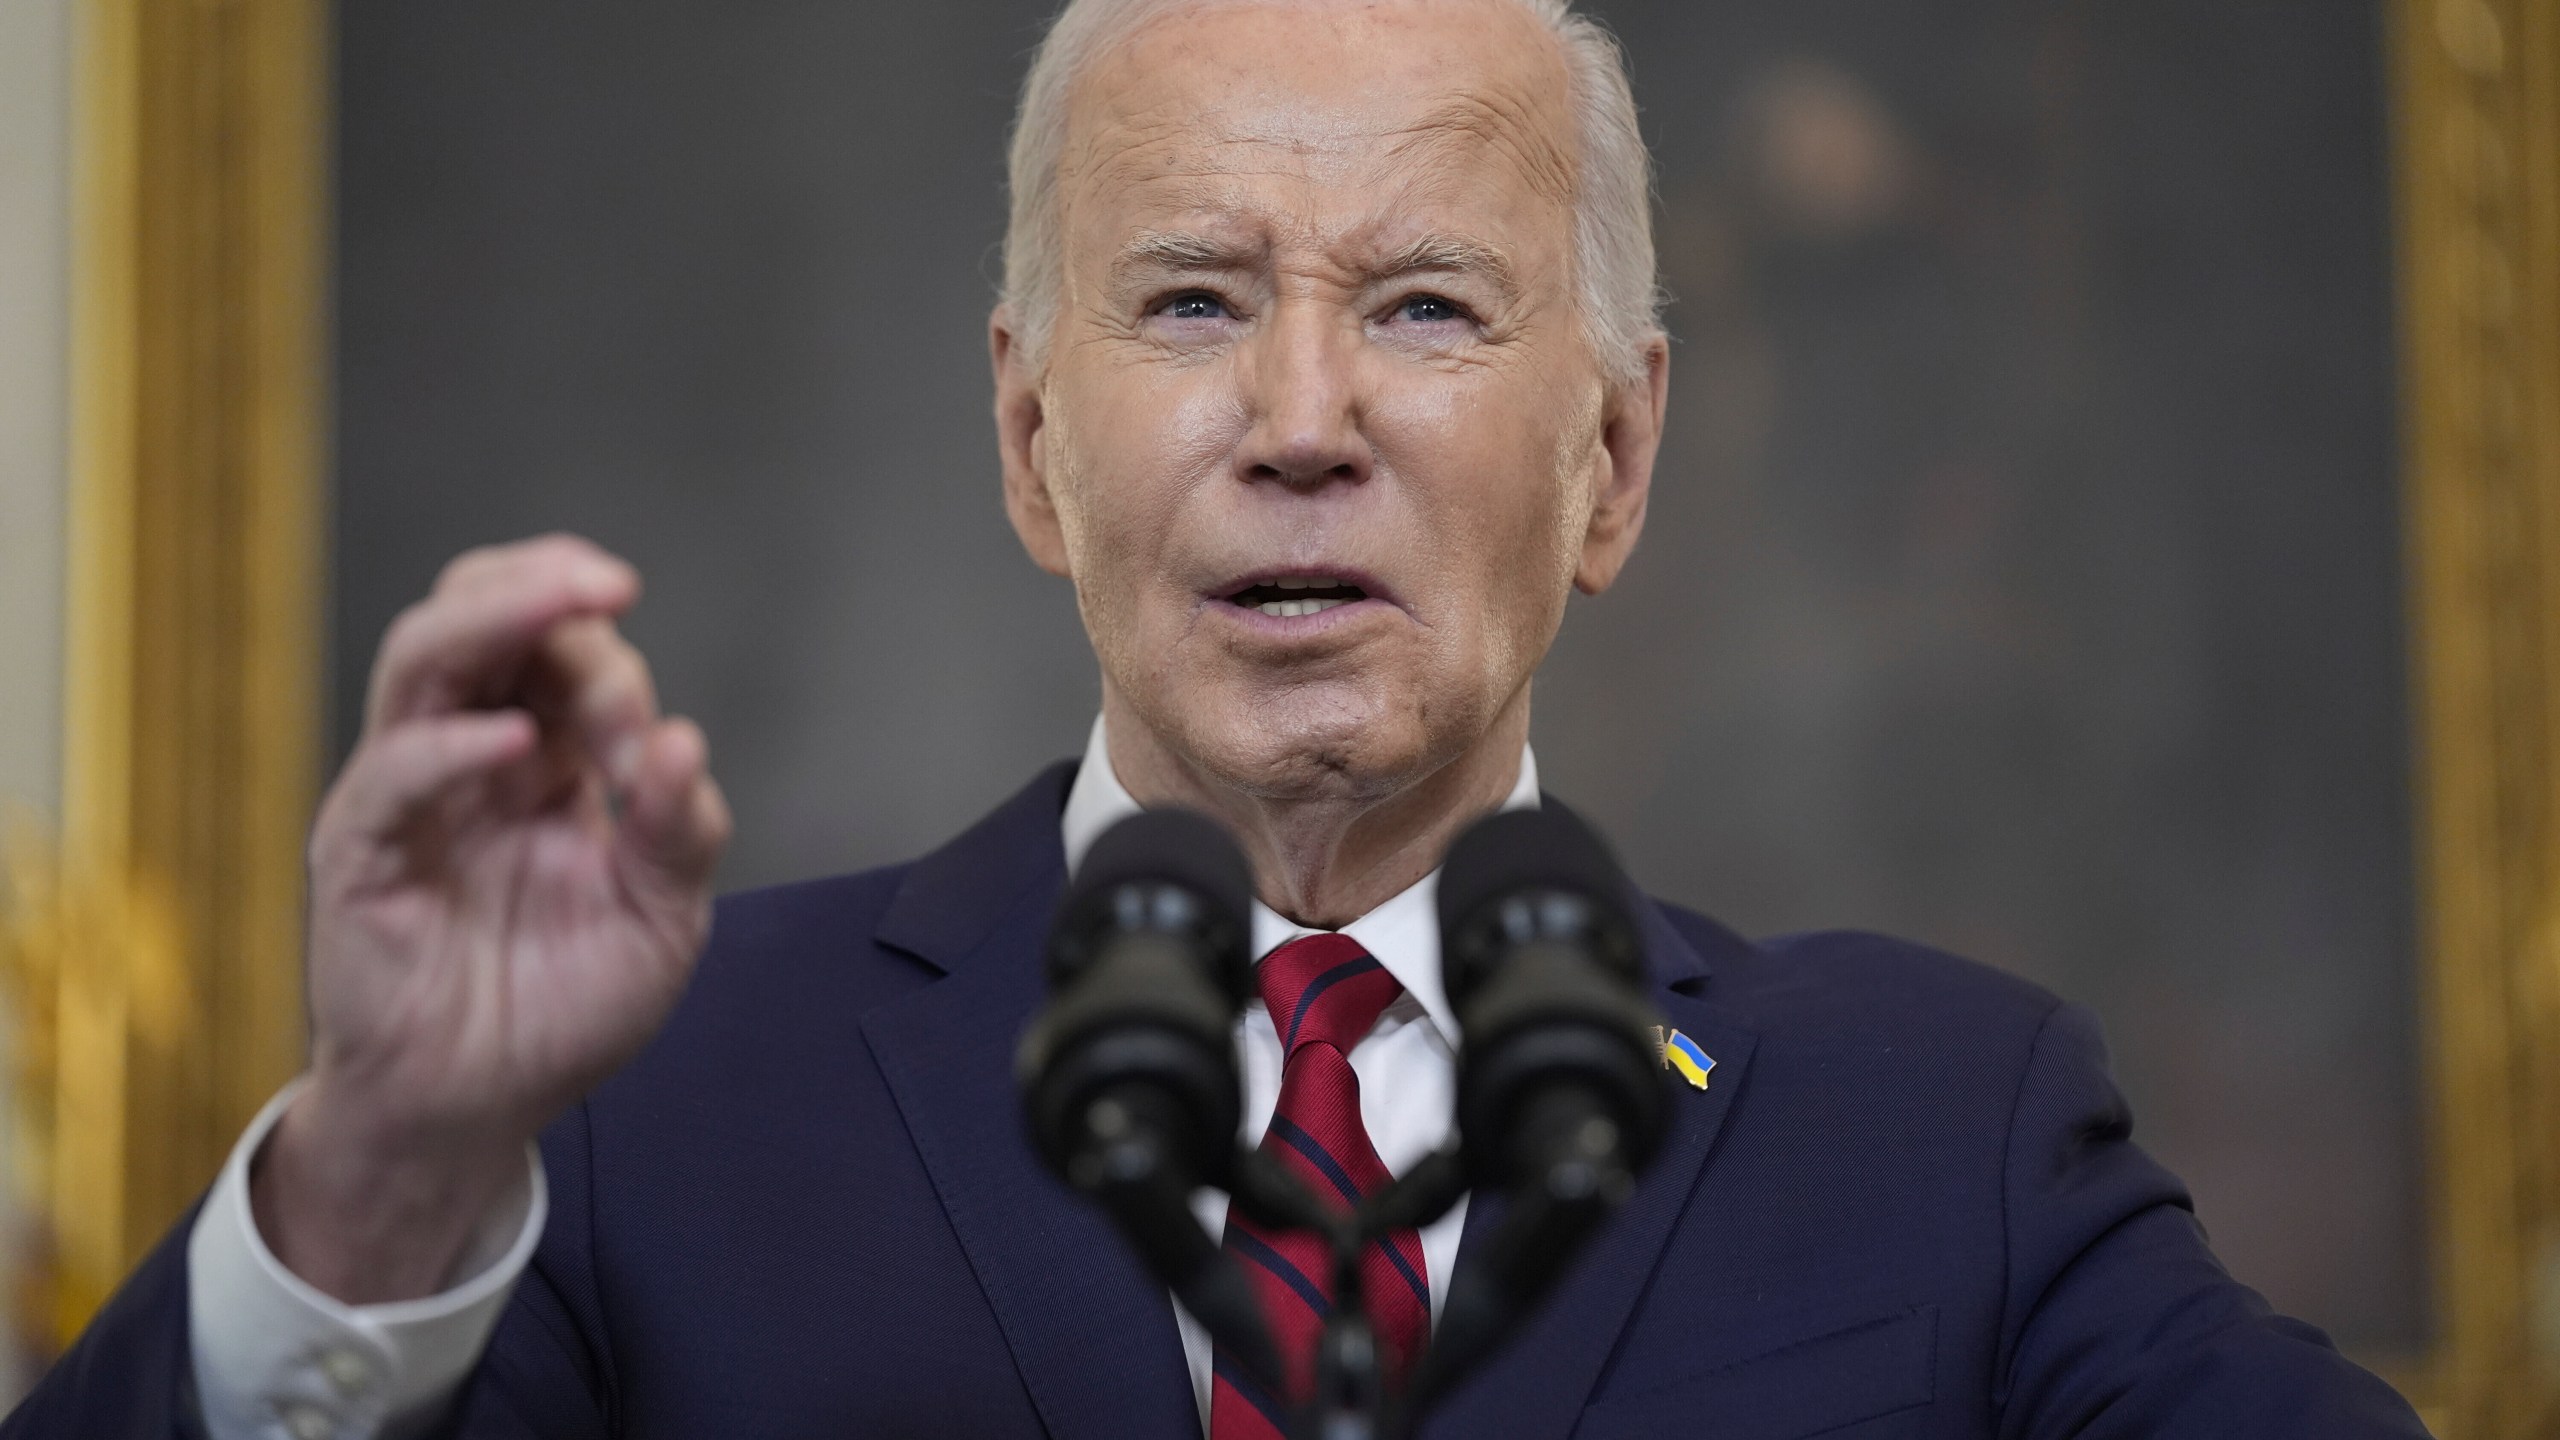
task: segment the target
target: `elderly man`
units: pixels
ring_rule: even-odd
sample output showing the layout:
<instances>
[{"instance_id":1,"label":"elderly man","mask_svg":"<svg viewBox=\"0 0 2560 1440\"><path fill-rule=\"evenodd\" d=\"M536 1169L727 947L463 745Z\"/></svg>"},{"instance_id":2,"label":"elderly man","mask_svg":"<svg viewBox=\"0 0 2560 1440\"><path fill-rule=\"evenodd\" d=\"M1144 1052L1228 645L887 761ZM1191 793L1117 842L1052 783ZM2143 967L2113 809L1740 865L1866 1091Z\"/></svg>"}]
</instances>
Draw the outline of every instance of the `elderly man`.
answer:
<instances>
[{"instance_id":1,"label":"elderly man","mask_svg":"<svg viewBox=\"0 0 2560 1440\"><path fill-rule=\"evenodd\" d=\"M1103 708L1081 765L1057 767L939 853L881 872L710 902L706 888L730 824L695 728L657 715L646 666L614 629L639 577L590 545L559 537L463 556L384 641L363 736L312 836L311 1069L255 1123L197 1216L149 1261L14 1419L7 1434L280 1436L1275 1435L1279 1405L1228 1366L1095 1216L1044 1177L1019 1133L1007 1055L1040 996L1040 937L1065 876L1101 828L1144 805L1186 805L1225 822L1254 864L1261 991L1298 1002L1330 981L1308 967L1374 961L1386 976L1286 1046L1262 1004L1239 1027L1252 1137L1302 1135L1303 1106L1332 1106L1340 1167L1377 1184L1447 1138L1454 1029L1438 982L1433 870L1455 831L1491 809L1539 803L1527 738L1533 678L1572 589L1607 590L1640 533L1667 392L1648 231L1647 165L1615 49L1559 0L1074 0L1032 66L1016 130L1005 295L990 324L1006 511L1033 561L1072 580L1103 678ZM2089 1020L2018 981L1872 936L1754 943L1664 906L1645 918L1657 1004L1717 1062L1628 1206L1521 1339L1431 1421L1446 1435L2009 1436L2422 1435L2398 1398L2218 1269L2175 1182L2132 1147ZM1464 1209L1397 1242L1413 1293L1379 1298L1425 1328L1467 1234ZM1324 1277L1293 1276L1293 1302L1325 1306Z\"/></svg>"}]
</instances>

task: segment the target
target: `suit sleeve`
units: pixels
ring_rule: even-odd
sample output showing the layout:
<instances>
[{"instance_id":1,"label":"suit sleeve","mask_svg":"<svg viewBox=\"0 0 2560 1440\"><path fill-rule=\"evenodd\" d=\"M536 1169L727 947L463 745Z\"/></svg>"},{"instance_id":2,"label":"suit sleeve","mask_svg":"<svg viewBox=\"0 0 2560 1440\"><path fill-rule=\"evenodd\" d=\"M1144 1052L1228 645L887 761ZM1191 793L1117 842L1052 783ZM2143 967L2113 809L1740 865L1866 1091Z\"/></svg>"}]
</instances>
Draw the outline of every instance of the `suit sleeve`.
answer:
<instances>
[{"instance_id":1,"label":"suit sleeve","mask_svg":"<svg viewBox=\"0 0 2560 1440\"><path fill-rule=\"evenodd\" d=\"M2232 1279L2211 1253L2182 1183L2132 1143L2130 1111L2110 1078L2097 1022L2077 1006L2060 1006L2047 1017L2033 1045L2012 1116L2004 1178L2008 1265L2001 1344L2000 1434L2004 1440L2161 1440L2229 1436L2268 1440L2422 1440L2428 1432L2390 1386L2342 1357L2318 1328L2274 1313L2263 1297Z\"/></svg>"},{"instance_id":2,"label":"suit sleeve","mask_svg":"<svg viewBox=\"0 0 2560 1440\"><path fill-rule=\"evenodd\" d=\"M0 1440L206 1440L197 1413L189 1342L186 1241L194 1219L191 1211L133 1273L0 1428Z\"/></svg>"},{"instance_id":3,"label":"suit sleeve","mask_svg":"<svg viewBox=\"0 0 2560 1440\"><path fill-rule=\"evenodd\" d=\"M540 1145L551 1186L548 1222L542 1241L481 1362L464 1385L452 1414L433 1440L604 1440L616 1433L619 1386L605 1322L595 1260L594 1167L587 1108L583 1101L545 1134Z\"/></svg>"},{"instance_id":4,"label":"suit sleeve","mask_svg":"<svg viewBox=\"0 0 2560 1440\"><path fill-rule=\"evenodd\" d=\"M464 1436L524 1440L601 1440L610 1434L611 1373L591 1261L591 1169L583 1105L542 1138L543 1171L549 1177L550 1205L538 1246L498 1320L495 1332L442 1413L411 1417L399 1433L425 1440ZM201 1211L183 1218L94 1318L78 1340L0 1427L0 1440L211 1440L198 1393L194 1330L238 1318L206 1314L191 1298L189 1251ZM253 1431L264 1440L302 1440L299 1415L278 1411ZM358 1415L336 1414L314 1433L337 1437L373 1433Z\"/></svg>"}]
</instances>

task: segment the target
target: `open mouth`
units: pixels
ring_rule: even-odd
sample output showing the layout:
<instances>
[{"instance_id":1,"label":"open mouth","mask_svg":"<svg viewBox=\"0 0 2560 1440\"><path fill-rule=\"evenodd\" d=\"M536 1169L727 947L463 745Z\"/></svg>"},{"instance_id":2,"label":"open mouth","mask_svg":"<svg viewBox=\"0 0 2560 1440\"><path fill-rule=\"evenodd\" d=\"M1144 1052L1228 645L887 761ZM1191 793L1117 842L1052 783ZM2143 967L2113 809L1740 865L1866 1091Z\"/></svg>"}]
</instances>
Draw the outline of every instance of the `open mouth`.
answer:
<instances>
[{"instance_id":1,"label":"open mouth","mask_svg":"<svg viewBox=\"0 0 2560 1440\"><path fill-rule=\"evenodd\" d=\"M1249 586L1228 596L1228 602L1278 619L1304 616L1369 598L1368 593L1360 587L1330 576L1276 578Z\"/></svg>"}]
</instances>

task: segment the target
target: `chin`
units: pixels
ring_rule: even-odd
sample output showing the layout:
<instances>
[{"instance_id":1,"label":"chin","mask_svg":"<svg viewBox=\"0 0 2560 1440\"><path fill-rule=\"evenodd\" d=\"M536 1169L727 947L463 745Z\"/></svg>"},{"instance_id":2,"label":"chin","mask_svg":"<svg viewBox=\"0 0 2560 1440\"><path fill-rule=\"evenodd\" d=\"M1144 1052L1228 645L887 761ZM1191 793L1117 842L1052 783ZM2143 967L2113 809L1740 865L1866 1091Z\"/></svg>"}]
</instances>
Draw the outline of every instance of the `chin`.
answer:
<instances>
[{"instance_id":1,"label":"chin","mask_svg":"<svg viewBox=\"0 0 2560 1440\"><path fill-rule=\"evenodd\" d=\"M1293 686L1277 694L1223 694L1181 706L1181 729L1193 761L1226 786L1269 799L1295 801L1374 800L1397 792L1465 748L1463 737L1443 756L1420 716L1421 707L1385 703L1364 688Z\"/></svg>"}]
</instances>

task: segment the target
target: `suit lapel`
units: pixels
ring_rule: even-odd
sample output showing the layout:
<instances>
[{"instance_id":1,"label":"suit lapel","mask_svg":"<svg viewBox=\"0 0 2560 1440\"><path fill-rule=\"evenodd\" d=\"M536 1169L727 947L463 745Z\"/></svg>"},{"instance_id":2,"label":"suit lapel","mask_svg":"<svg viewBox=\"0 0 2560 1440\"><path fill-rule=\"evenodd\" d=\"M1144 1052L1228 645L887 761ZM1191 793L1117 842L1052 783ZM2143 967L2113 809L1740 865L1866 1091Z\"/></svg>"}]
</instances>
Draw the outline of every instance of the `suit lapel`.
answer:
<instances>
[{"instance_id":1,"label":"suit lapel","mask_svg":"<svg viewBox=\"0 0 2560 1440\"><path fill-rule=\"evenodd\" d=\"M967 835L913 867L879 926L878 939L946 972L942 978L864 1018L863 1029L933 1184L1048 1432L1062 1440L1199 1436L1198 1417L1168 1298L1143 1272L1107 1221L1045 1172L1024 1136L1012 1065L1013 1046L1044 995L1040 961L1045 930L1064 876L1057 820L1068 770L1053 770Z\"/></svg>"},{"instance_id":2,"label":"suit lapel","mask_svg":"<svg viewBox=\"0 0 2560 1440\"><path fill-rule=\"evenodd\" d=\"M1707 1091L1698 1091L1666 1074L1673 1116L1661 1149L1625 1206L1590 1245L1542 1309L1507 1346L1439 1406L1422 1429L1427 1440L1488 1435L1559 1440L1572 1432L1683 1213L1738 1091L1754 1047L1753 1033L1727 1022L1693 993L1707 982L1709 957L1674 927L1658 906L1646 906L1648 959L1658 986L1653 997L1670 1024L1694 1040L1717 1062ZM1461 1265L1481 1249L1502 1209L1492 1196L1472 1200L1460 1242ZM1710 950L1748 943L1718 929L1705 939Z\"/></svg>"}]
</instances>

